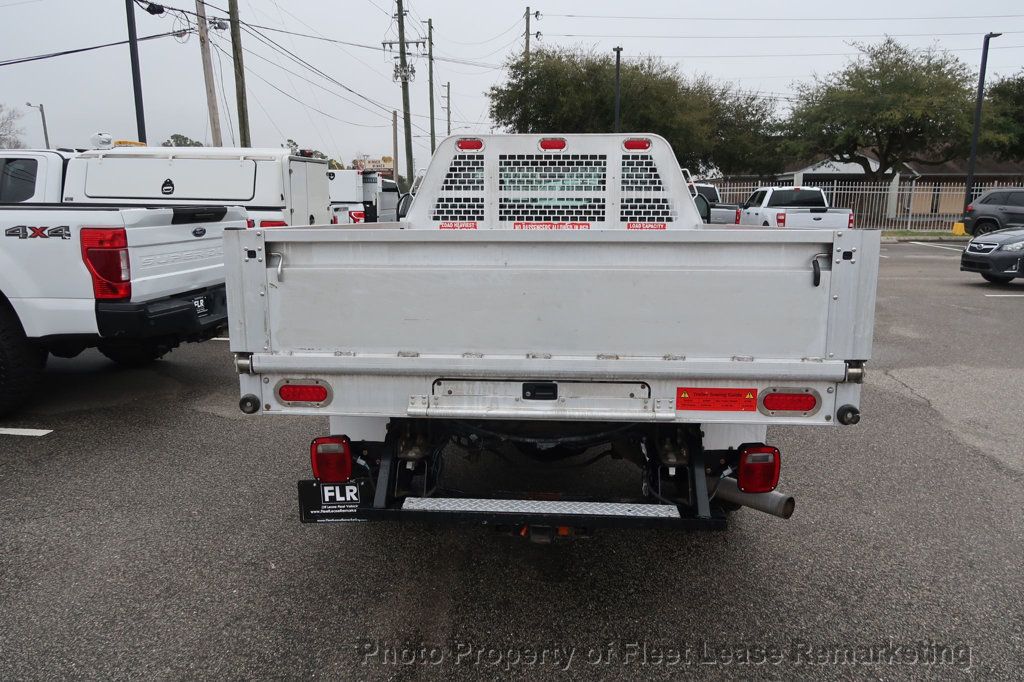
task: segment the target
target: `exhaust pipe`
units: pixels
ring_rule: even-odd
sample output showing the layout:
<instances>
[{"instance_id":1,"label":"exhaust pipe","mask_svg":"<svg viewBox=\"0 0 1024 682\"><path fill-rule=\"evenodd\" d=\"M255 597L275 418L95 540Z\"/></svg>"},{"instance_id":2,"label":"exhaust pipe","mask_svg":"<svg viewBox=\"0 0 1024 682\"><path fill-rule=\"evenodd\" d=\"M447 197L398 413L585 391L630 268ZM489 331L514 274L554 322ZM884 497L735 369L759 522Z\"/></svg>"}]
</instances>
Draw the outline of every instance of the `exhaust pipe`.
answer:
<instances>
[{"instance_id":1,"label":"exhaust pipe","mask_svg":"<svg viewBox=\"0 0 1024 682\"><path fill-rule=\"evenodd\" d=\"M791 518L795 508L795 499L791 496L775 491L764 493L753 494L740 491L736 479L729 477L720 477L714 496L725 501L754 509L785 519Z\"/></svg>"}]
</instances>

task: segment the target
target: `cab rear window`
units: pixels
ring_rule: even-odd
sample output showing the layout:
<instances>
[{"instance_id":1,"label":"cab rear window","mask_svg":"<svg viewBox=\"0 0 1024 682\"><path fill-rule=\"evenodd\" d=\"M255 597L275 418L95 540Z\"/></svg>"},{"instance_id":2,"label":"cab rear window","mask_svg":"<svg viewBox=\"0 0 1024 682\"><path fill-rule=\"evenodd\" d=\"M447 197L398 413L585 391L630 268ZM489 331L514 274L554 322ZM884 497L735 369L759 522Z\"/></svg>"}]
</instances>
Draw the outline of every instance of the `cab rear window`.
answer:
<instances>
[{"instance_id":1,"label":"cab rear window","mask_svg":"<svg viewBox=\"0 0 1024 682\"><path fill-rule=\"evenodd\" d=\"M797 189L774 190L769 200L768 207L825 207L827 206L823 193L819 190Z\"/></svg>"},{"instance_id":2,"label":"cab rear window","mask_svg":"<svg viewBox=\"0 0 1024 682\"><path fill-rule=\"evenodd\" d=\"M35 159L23 158L0 159L0 203L19 203L31 199L35 193L35 189L38 164Z\"/></svg>"}]
</instances>

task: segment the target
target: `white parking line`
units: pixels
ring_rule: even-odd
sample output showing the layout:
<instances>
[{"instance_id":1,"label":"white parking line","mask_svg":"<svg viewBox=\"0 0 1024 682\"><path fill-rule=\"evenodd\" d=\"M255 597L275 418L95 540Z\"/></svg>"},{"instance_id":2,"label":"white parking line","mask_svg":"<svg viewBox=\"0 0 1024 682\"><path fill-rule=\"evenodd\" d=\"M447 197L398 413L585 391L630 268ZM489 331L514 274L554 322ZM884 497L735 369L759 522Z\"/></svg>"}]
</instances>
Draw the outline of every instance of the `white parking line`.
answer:
<instances>
[{"instance_id":1,"label":"white parking line","mask_svg":"<svg viewBox=\"0 0 1024 682\"><path fill-rule=\"evenodd\" d=\"M231 340L227 337L214 337L210 340L219 341L228 341Z\"/></svg>"},{"instance_id":2,"label":"white parking line","mask_svg":"<svg viewBox=\"0 0 1024 682\"><path fill-rule=\"evenodd\" d=\"M1024 298L1024 294L985 294L985 297L1008 297L1006 298L1020 297Z\"/></svg>"},{"instance_id":3,"label":"white parking line","mask_svg":"<svg viewBox=\"0 0 1024 682\"><path fill-rule=\"evenodd\" d=\"M912 241L908 243L917 245L956 251L958 252L962 252L964 248L936 244L932 243Z\"/></svg>"},{"instance_id":4,"label":"white parking line","mask_svg":"<svg viewBox=\"0 0 1024 682\"><path fill-rule=\"evenodd\" d=\"M14 428L0 428L0 435L26 436L39 437L52 433L52 430L44 429Z\"/></svg>"}]
</instances>

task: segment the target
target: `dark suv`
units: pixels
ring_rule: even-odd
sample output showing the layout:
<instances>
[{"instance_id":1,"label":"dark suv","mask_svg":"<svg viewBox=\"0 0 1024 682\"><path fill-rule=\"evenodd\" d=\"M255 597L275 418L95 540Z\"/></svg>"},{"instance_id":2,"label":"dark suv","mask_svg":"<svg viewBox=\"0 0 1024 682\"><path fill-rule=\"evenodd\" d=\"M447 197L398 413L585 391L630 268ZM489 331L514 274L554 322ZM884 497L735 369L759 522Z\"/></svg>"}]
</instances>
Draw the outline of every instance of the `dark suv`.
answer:
<instances>
[{"instance_id":1,"label":"dark suv","mask_svg":"<svg viewBox=\"0 0 1024 682\"><path fill-rule=\"evenodd\" d=\"M1004 228L1024 226L1024 188L997 188L985 192L974 201L968 205L964 215L963 221L966 232L976 236Z\"/></svg>"}]
</instances>

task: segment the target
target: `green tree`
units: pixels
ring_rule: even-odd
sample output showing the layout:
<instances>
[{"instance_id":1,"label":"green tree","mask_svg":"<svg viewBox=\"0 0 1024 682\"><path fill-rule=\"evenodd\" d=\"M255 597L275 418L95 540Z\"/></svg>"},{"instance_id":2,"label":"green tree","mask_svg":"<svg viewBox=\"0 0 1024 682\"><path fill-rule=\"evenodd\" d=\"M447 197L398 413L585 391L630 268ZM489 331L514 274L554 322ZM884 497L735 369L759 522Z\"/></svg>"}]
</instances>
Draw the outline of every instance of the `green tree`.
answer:
<instances>
[{"instance_id":1,"label":"green tree","mask_svg":"<svg viewBox=\"0 0 1024 682\"><path fill-rule=\"evenodd\" d=\"M964 155L969 144L971 124L973 74L956 57L935 49L918 51L888 38L879 44L859 47L863 55L843 70L798 86L798 97L788 122L791 151L802 158L821 157L860 165L868 177L878 178L896 171L903 162L941 163ZM872 168L872 156L877 159L878 167Z\"/></svg>"},{"instance_id":2,"label":"green tree","mask_svg":"<svg viewBox=\"0 0 1024 682\"><path fill-rule=\"evenodd\" d=\"M1012 160L1024 160L1024 70L1017 75L998 80L988 90L988 99L982 121L982 129L986 149L1005 159Z\"/></svg>"},{"instance_id":3,"label":"green tree","mask_svg":"<svg viewBox=\"0 0 1024 682\"><path fill-rule=\"evenodd\" d=\"M162 143L162 146L169 147L200 147L205 146L200 142L181 134L175 133Z\"/></svg>"}]
</instances>

